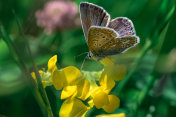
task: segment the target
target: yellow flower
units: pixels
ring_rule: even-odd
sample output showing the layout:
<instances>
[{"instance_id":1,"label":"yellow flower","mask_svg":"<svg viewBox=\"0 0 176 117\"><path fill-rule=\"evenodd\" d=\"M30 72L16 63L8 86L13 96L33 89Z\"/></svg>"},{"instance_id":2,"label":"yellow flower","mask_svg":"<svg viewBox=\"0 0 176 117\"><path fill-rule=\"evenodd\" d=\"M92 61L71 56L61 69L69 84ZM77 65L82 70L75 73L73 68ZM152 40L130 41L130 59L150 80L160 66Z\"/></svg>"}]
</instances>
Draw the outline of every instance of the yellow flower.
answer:
<instances>
[{"instance_id":1,"label":"yellow flower","mask_svg":"<svg viewBox=\"0 0 176 117\"><path fill-rule=\"evenodd\" d=\"M52 81L54 86L57 90L61 90L63 88L64 84L64 77L65 77L63 73L64 72L58 71L60 70L56 70L53 72Z\"/></svg>"},{"instance_id":2,"label":"yellow flower","mask_svg":"<svg viewBox=\"0 0 176 117\"><path fill-rule=\"evenodd\" d=\"M57 60L57 55L54 55L53 57L49 59L48 64L48 71L50 72L54 72L57 68L56 64Z\"/></svg>"},{"instance_id":3,"label":"yellow flower","mask_svg":"<svg viewBox=\"0 0 176 117\"><path fill-rule=\"evenodd\" d=\"M120 106L120 99L114 95L109 95L100 89L96 90L95 89L95 93L94 91L91 96L92 96L92 99L87 103L91 106L89 107L93 107L94 104L98 109L103 108L106 112L111 113Z\"/></svg>"},{"instance_id":4,"label":"yellow flower","mask_svg":"<svg viewBox=\"0 0 176 117\"><path fill-rule=\"evenodd\" d=\"M91 75L87 75L87 74L91 74L86 72L86 76L89 76L88 80L89 79L91 83L91 88L89 92L91 99L88 103L91 106L89 107L97 106L95 107L99 109L101 108L105 110L106 112L111 113L120 106L120 99L114 95L109 95L110 92L115 85L115 81L119 81L120 80L124 77L125 77L126 71L126 67L123 65L116 65L114 61L112 59L106 58L100 61L104 65L104 69L99 76L100 77L95 79L98 80L100 85L99 86L97 85L95 80L91 79L90 76L92 77Z\"/></svg>"},{"instance_id":5,"label":"yellow flower","mask_svg":"<svg viewBox=\"0 0 176 117\"><path fill-rule=\"evenodd\" d=\"M42 79L42 82L44 87L52 85L57 89L55 90L62 90L61 95L61 99L66 99L62 105L59 114L60 117L84 117L87 111L95 105L98 109L103 108L106 112L111 113L120 106L120 99L114 95L109 94L112 89L115 85L115 81L119 81L120 80L125 76L126 72L126 67L122 65L116 65L114 61L110 59L104 59L100 62L104 65L104 70L97 72L91 72L83 71L83 75L80 70L73 66L66 67L60 70L58 70L56 64L57 60L57 56L56 55L49 59L48 64L48 69L46 72L40 70L39 72ZM91 99L88 101L89 107L88 107L81 101L84 101L89 98ZM114 116L121 117L125 117L116 114L114 115L107 115L109 116L116 117ZM35 74L36 73L31 73L32 77L36 80ZM98 86L97 82L98 80L99 84Z\"/></svg>"},{"instance_id":6,"label":"yellow flower","mask_svg":"<svg viewBox=\"0 0 176 117\"><path fill-rule=\"evenodd\" d=\"M81 80L77 81L77 84L70 86L65 86L63 90L62 91L61 95L61 99L65 99L69 97L73 97L71 98L78 97L80 99L85 100L89 97L89 93L88 93L90 88L90 84L88 80L84 78L85 79L79 79Z\"/></svg>"},{"instance_id":7,"label":"yellow flower","mask_svg":"<svg viewBox=\"0 0 176 117\"><path fill-rule=\"evenodd\" d=\"M85 78L82 80L80 80L77 86L77 97L83 100L84 101L85 100L90 96L88 92L90 91L90 85L89 81Z\"/></svg>"},{"instance_id":8,"label":"yellow flower","mask_svg":"<svg viewBox=\"0 0 176 117\"><path fill-rule=\"evenodd\" d=\"M120 102L119 98L113 95L108 95L111 90L115 85L114 79L113 81L111 78L109 80L106 74L102 76L101 74L93 73L91 74L96 74L96 77L101 76L101 80L99 77L99 81L100 85L99 87L94 80L91 81L91 85L89 82L82 74L78 69L72 66L71 67L67 67L62 70L61 73L62 71L65 77L66 83L66 84L63 89L61 95L61 99L64 99L69 98L69 100L73 100L75 96L76 97L84 101L85 100L89 97L93 98L88 102L90 106L90 108L94 106L94 105L98 108L102 108L107 112L111 113L112 112L117 108L119 107L120 103ZM88 73L90 77L91 76L90 73L86 72L87 75ZM97 77L96 81L98 79ZM89 80L91 80L90 78Z\"/></svg>"},{"instance_id":9,"label":"yellow flower","mask_svg":"<svg viewBox=\"0 0 176 117\"><path fill-rule=\"evenodd\" d=\"M87 111L88 111L88 107L81 101L77 99L73 98L75 99L68 99L64 101L62 105L59 113L59 117L84 117Z\"/></svg>"},{"instance_id":10,"label":"yellow flower","mask_svg":"<svg viewBox=\"0 0 176 117\"><path fill-rule=\"evenodd\" d=\"M74 98L76 96L77 92L77 86L76 85L74 86L67 86L63 88L61 95L61 99L65 99L71 96Z\"/></svg>"},{"instance_id":11,"label":"yellow flower","mask_svg":"<svg viewBox=\"0 0 176 117\"><path fill-rule=\"evenodd\" d=\"M64 68L62 71L65 77L65 83L66 87L68 85L74 85L78 83L79 81L80 80L84 78L82 74L77 68L73 66L69 66L69 67Z\"/></svg>"},{"instance_id":12,"label":"yellow flower","mask_svg":"<svg viewBox=\"0 0 176 117\"><path fill-rule=\"evenodd\" d=\"M100 79L99 82L99 83L101 87L104 91L105 92L108 94L115 85L115 83L113 79L109 78L107 74L103 75L105 74L103 74Z\"/></svg>"},{"instance_id":13,"label":"yellow flower","mask_svg":"<svg viewBox=\"0 0 176 117\"><path fill-rule=\"evenodd\" d=\"M62 70L58 73L57 74L59 75L54 75L53 74L53 79L59 79L57 80L53 80L53 81L54 86L59 88L55 88L57 89L61 89L61 85L62 86L65 88L62 91L61 95L61 99L65 99L70 97L75 98L73 97L77 97L83 100L86 100L88 98L88 94L87 91L88 93L90 88L90 84L89 82L76 67L72 66L68 66L70 67L67 67ZM62 77L60 78L56 78L58 77ZM55 76L56 76L55 78L54 76Z\"/></svg>"},{"instance_id":14,"label":"yellow flower","mask_svg":"<svg viewBox=\"0 0 176 117\"><path fill-rule=\"evenodd\" d=\"M88 97L87 92L89 92L90 84L88 80L84 78L84 76L82 74L76 67L72 66L67 67L59 71L57 68L56 64L57 60L57 55L54 55L53 57L49 59L48 64L48 69L45 73L45 71L39 71L41 77L42 83L44 87L54 85L54 87L58 90L62 90L60 89L64 88L61 95L61 99L65 99L71 96L73 97L77 96L79 98L83 100L86 100ZM31 74L34 79L36 79L35 74L33 71Z\"/></svg>"},{"instance_id":15,"label":"yellow flower","mask_svg":"<svg viewBox=\"0 0 176 117\"><path fill-rule=\"evenodd\" d=\"M48 72L44 72L40 70L37 72L39 72L42 82L43 87L45 88L47 86L51 86L52 85L51 78L50 80L51 74ZM36 76L34 72L32 72L31 75L36 82L37 82Z\"/></svg>"},{"instance_id":16,"label":"yellow flower","mask_svg":"<svg viewBox=\"0 0 176 117\"><path fill-rule=\"evenodd\" d=\"M100 109L101 108L105 105L108 105L109 103L108 94L107 94L102 90L98 87L97 90L96 90L92 93L93 101L96 107L96 108Z\"/></svg>"},{"instance_id":17,"label":"yellow flower","mask_svg":"<svg viewBox=\"0 0 176 117\"><path fill-rule=\"evenodd\" d=\"M57 69L56 63L57 61L57 55L54 55L53 57L49 59L48 64L48 70L46 71L39 70L39 72L44 89L46 86L50 86L54 84L52 82L53 78L52 80L53 73L56 73L54 75L55 77L59 74L56 72L55 72ZM36 77L34 72L32 72L31 75L36 82L37 82ZM57 79L53 79L55 80ZM62 86L62 83L61 84Z\"/></svg>"},{"instance_id":18,"label":"yellow flower","mask_svg":"<svg viewBox=\"0 0 176 117\"><path fill-rule=\"evenodd\" d=\"M125 77L126 73L126 66L124 65L119 64L115 64L115 63L112 59L108 58L106 58L100 61L104 66L104 70L102 74L102 77L104 77L104 75L107 75L107 77L116 81L120 81L121 80Z\"/></svg>"},{"instance_id":19,"label":"yellow flower","mask_svg":"<svg viewBox=\"0 0 176 117\"><path fill-rule=\"evenodd\" d=\"M70 67L67 67L59 71L60 70L55 69L54 73L53 71L52 81L54 86L57 90L61 90L63 87L77 85L80 80L84 79L82 74L77 68L73 66L68 66ZM55 67L51 67L49 68L53 68Z\"/></svg>"},{"instance_id":20,"label":"yellow flower","mask_svg":"<svg viewBox=\"0 0 176 117\"><path fill-rule=\"evenodd\" d=\"M124 113L119 113L121 114L109 114L99 115L95 117L126 117Z\"/></svg>"},{"instance_id":21,"label":"yellow flower","mask_svg":"<svg viewBox=\"0 0 176 117\"><path fill-rule=\"evenodd\" d=\"M102 107L106 112L111 113L120 106L120 99L114 95L108 95L108 97L109 103L105 105Z\"/></svg>"},{"instance_id":22,"label":"yellow flower","mask_svg":"<svg viewBox=\"0 0 176 117\"><path fill-rule=\"evenodd\" d=\"M108 81L107 77L102 78L99 82L100 82L100 86L99 86L95 84L91 85L91 91L89 92L91 96L92 99L87 103L91 106L89 107L93 107L94 104L98 109L103 108L106 112L110 113L112 112L119 107L120 103L120 99L117 97L113 95L109 95L109 93L111 90L115 85L115 84L114 80L110 79Z\"/></svg>"}]
</instances>

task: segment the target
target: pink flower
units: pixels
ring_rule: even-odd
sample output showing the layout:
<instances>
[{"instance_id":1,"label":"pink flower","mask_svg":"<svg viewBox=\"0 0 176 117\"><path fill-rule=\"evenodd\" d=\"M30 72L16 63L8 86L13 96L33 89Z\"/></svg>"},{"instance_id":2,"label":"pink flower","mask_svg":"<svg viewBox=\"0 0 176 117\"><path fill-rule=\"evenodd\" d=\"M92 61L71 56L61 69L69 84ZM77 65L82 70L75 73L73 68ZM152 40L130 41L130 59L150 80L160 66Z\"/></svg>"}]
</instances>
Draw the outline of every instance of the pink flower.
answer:
<instances>
[{"instance_id":1,"label":"pink flower","mask_svg":"<svg viewBox=\"0 0 176 117\"><path fill-rule=\"evenodd\" d=\"M80 27L80 19L79 21L75 21L77 20L78 12L78 8L76 4L70 1L66 1L55 0L51 1L48 1L50 2L46 3L43 9L36 12L37 24L38 26L43 27L45 28L45 32L48 34L50 34L54 31L56 30L60 30L67 29L75 25L77 26L79 25Z\"/></svg>"}]
</instances>

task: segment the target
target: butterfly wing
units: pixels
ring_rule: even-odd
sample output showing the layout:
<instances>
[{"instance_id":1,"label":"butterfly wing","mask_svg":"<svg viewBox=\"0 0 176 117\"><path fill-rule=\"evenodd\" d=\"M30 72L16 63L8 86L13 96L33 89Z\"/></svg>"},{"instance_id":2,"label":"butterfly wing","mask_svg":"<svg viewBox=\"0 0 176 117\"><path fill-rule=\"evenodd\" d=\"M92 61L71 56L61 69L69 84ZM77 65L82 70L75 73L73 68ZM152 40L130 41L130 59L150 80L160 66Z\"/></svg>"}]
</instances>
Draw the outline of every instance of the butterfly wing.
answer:
<instances>
[{"instance_id":1,"label":"butterfly wing","mask_svg":"<svg viewBox=\"0 0 176 117\"><path fill-rule=\"evenodd\" d=\"M82 24L82 26L87 43L88 41L88 31L90 27L94 25L95 26L102 26L106 27L109 23L110 19L110 16L103 8L93 4L85 2L81 2L83 3L80 3L80 17Z\"/></svg>"},{"instance_id":2,"label":"butterfly wing","mask_svg":"<svg viewBox=\"0 0 176 117\"><path fill-rule=\"evenodd\" d=\"M107 43L111 41L117 37L118 35L115 31L115 30L105 27L93 26L91 26L88 32L88 45L90 52L93 52L91 53L95 56L100 56L101 53L100 53L102 46L103 46Z\"/></svg>"},{"instance_id":3,"label":"butterfly wing","mask_svg":"<svg viewBox=\"0 0 176 117\"><path fill-rule=\"evenodd\" d=\"M102 55L107 56L118 54L126 52L127 50L135 46L139 43L139 37L135 36L126 36L124 37L118 37L112 40L111 43L109 42L102 46L99 51L100 51ZM110 48L107 48L108 47Z\"/></svg>"},{"instance_id":4,"label":"butterfly wing","mask_svg":"<svg viewBox=\"0 0 176 117\"><path fill-rule=\"evenodd\" d=\"M111 21L110 22L108 26L108 27L113 29L121 36L136 35L136 34L133 24L131 20L125 17L117 17L119 18L114 19Z\"/></svg>"},{"instance_id":5,"label":"butterfly wing","mask_svg":"<svg viewBox=\"0 0 176 117\"><path fill-rule=\"evenodd\" d=\"M129 36L119 37L119 36L114 29L103 27L92 26L89 30L88 35L88 45L90 50L94 56L100 57L104 57L112 55L119 54L125 52L125 51L139 43L139 38L136 36Z\"/></svg>"}]
</instances>

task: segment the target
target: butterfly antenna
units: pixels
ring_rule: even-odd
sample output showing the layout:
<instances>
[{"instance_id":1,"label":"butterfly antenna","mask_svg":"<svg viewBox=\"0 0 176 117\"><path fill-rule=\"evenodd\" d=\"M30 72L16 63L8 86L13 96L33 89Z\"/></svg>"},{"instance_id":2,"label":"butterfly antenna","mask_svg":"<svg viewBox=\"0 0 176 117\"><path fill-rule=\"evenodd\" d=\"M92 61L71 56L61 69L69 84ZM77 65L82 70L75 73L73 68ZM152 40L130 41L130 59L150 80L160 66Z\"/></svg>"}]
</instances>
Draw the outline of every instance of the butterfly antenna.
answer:
<instances>
[{"instance_id":1,"label":"butterfly antenna","mask_svg":"<svg viewBox=\"0 0 176 117\"><path fill-rule=\"evenodd\" d=\"M85 62L86 57L85 57L81 65L80 70L81 72L83 67L83 66Z\"/></svg>"},{"instance_id":2,"label":"butterfly antenna","mask_svg":"<svg viewBox=\"0 0 176 117\"><path fill-rule=\"evenodd\" d=\"M74 57L76 58L85 54L88 54L90 52L86 52L82 53Z\"/></svg>"}]
</instances>

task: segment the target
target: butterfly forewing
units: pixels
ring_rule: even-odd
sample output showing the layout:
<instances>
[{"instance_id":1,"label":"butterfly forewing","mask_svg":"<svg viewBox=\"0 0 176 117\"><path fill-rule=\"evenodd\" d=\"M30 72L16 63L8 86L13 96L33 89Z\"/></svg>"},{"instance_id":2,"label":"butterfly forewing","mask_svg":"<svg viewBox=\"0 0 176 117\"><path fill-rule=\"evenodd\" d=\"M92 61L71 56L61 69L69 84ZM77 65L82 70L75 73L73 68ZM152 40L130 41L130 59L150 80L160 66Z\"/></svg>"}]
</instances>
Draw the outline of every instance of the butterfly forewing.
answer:
<instances>
[{"instance_id":1,"label":"butterfly forewing","mask_svg":"<svg viewBox=\"0 0 176 117\"><path fill-rule=\"evenodd\" d=\"M118 37L118 35L113 29L102 27L93 26L91 27L90 28L88 34L88 45L91 52L95 55L97 55L99 52L101 47L105 45L107 43L114 40L114 39Z\"/></svg>"},{"instance_id":2,"label":"butterfly forewing","mask_svg":"<svg viewBox=\"0 0 176 117\"><path fill-rule=\"evenodd\" d=\"M136 35L135 30L133 24L131 20L125 17L120 17L115 19L114 19L111 21L110 22L108 26L108 27L113 29L121 36Z\"/></svg>"},{"instance_id":3,"label":"butterfly forewing","mask_svg":"<svg viewBox=\"0 0 176 117\"><path fill-rule=\"evenodd\" d=\"M110 16L103 8L93 4L85 2L81 2L83 3L80 3L80 11L82 26L86 40L87 42L88 40L88 31L91 26L100 26L105 27L109 24Z\"/></svg>"}]
</instances>

